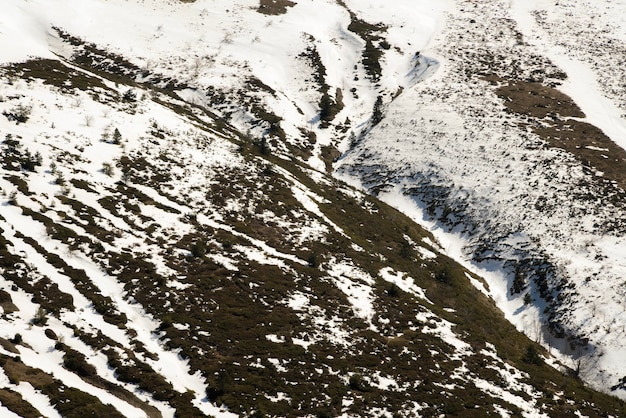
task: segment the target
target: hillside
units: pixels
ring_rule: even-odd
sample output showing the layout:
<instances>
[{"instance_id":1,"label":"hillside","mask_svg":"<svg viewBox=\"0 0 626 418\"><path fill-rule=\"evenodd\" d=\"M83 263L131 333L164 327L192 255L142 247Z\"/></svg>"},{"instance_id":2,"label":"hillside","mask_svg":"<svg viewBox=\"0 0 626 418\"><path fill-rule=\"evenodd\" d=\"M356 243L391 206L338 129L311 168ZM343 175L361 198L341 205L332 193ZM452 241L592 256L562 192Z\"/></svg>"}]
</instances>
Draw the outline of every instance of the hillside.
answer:
<instances>
[{"instance_id":1,"label":"hillside","mask_svg":"<svg viewBox=\"0 0 626 418\"><path fill-rule=\"evenodd\" d=\"M494 57L490 22L510 9L469 2L400 2L392 8L375 1L182 1L64 0L56 2L8 0L0 20L0 173L0 416L14 417L453 416L624 416L624 401L586 386L584 382L621 397L619 358L619 286L591 285L572 272L592 267L563 261L588 238L588 252L606 249L592 274L617 277L624 262L620 252L621 178L614 164L602 169L584 155L546 141L569 129L599 132L584 149L609 147L615 159L621 150L586 109L560 88L569 75L526 43L513 20L502 26L502 56L510 56L511 38L521 42L514 51L525 59L518 67ZM612 293L596 303L591 322L580 325L587 302L609 288ZM541 106L514 98L525 90L543 91ZM617 102L621 90L604 83L603 98ZM570 217L556 217L555 200L567 201ZM534 198L538 183L553 192L538 204ZM536 109L554 105L559 102L551 123ZM570 241L556 235L557 225L567 225ZM587 236L572 235L581 222L588 226ZM612 80L611 65L598 73ZM503 193L494 199L494 183ZM603 335L592 328L611 327ZM463 36L471 19L474 30Z\"/></svg>"},{"instance_id":2,"label":"hillside","mask_svg":"<svg viewBox=\"0 0 626 418\"><path fill-rule=\"evenodd\" d=\"M624 186L626 123L624 112L626 78L623 65L626 38L618 1L599 11L597 2L554 7L526 1L480 3L452 13L432 52L445 64L440 72L398 98L387 110L383 121L342 160L340 171L358 177L365 187L384 200L429 223L450 242L451 251L493 279L488 282L499 289L492 294L509 319L532 338L556 349L580 366L585 379L600 388L623 398L624 358L623 279L626 267Z\"/></svg>"}]
</instances>

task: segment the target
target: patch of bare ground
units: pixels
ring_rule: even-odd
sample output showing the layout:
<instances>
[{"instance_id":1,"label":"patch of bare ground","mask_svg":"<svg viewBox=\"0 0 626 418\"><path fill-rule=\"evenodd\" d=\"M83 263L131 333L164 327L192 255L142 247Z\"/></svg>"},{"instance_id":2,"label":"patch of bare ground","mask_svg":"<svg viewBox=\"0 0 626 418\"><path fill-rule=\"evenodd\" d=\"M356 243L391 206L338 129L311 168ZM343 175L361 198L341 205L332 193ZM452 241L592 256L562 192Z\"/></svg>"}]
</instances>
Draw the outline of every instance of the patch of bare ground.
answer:
<instances>
[{"instance_id":1,"label":"patch of bare ground","mask_svg":"<svg viewBox=\"0 0 626 418\"><path fill-rule=\"evenodd\" d=\"M279 15L287 13L287 8L296 5L297 3L287 0L260 0L260 4L258 8L257 7L257 12L268 15Z\"/></svg>"}]
</instances>

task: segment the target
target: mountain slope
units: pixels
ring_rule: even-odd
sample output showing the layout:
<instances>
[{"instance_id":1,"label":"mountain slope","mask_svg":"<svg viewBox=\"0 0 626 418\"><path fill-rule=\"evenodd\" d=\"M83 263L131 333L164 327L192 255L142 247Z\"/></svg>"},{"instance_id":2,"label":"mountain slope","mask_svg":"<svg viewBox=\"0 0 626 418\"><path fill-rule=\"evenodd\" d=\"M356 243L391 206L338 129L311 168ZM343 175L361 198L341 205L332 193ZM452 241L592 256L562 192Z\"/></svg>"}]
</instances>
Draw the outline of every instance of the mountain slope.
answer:
<instances>
[{"instance_id":1,"label":"mountain slope","mask_svg":"<svg viewBox=\"0 0 626 418\"><path fill-rule=\"evenodd\" d=\"M581 375L598 387L623 397L623 344L624 208L624 137L626 122L619 108L623 106L623 67L610 62L624 60L624 37L616 20L621 15L595 14L598 4L548 7L538 2L496 2L471 5L453 12L433 51L445 64L439 73L400 97L387 110L384 120L341 163L340 171L358 176L366 187L390 203L406 207L418 217L437 222L439 231L448 231L461 242L458 255L469 260L478 271L503 271L489 282L498 289L493 294L510 319L531 336L573 358L572 362L583 365ZM421 207L410 209L412 199Z\"/></svg>"},{"instance_id":2,"label":"mountain slope","mask_svg":"<svg viewBox=\"0 0 626 418\"><path fill-rule=\"evenodd\" d=\"M575 416L623 415L622 402L589 389L545 351L514 328L487 295L488 283L447 257L432 235L401 213L335 179L323 171L350 139L349 130L368 127L382 105L432 72L436 63L414 52L402 20L418 17L428 29L416 39L425 43L442 11L400 6L380 25L366 5L337 2L147 2L64 1L68 15L44 2L8 2L14 19L29 23L2 34L2 46L12 54L0 71L1 155L0 257L2 272L0 287L0 407L3 416L183 416ZM6 46L18 36L27 39L23 51ZM309 17L323 13L328 28ZM273 72L289 61L288 74ZM370 134L392 119L389 114ZM178 48L192 40L197 47ZM395 103L410 96L402 92Z\"/></svg>"}]
</instances>

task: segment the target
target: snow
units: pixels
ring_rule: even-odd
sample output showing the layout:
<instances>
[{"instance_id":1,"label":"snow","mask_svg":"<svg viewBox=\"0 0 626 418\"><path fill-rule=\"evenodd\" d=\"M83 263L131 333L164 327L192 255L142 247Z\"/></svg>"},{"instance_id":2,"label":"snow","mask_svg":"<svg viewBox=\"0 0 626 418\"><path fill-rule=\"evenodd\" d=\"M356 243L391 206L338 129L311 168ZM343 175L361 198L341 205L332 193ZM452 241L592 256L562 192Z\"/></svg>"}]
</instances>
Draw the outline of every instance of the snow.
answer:
<instances>
[{"instance_id":1,"label":"snow","mask_svg":"<svg viewBox=\"0 0 626 418\"><path fill-rule=\"evenodd\" d=\"M395 47L384 54L382 79L377 83L369 81L360 61L363 41L348 30L349 12L334 1L301 0L283 16L265 16L254 12L255 0L200 0L193 2L101 0L5 0L0 18L0 61L21 61L33 56L54 58L71 54L51 28L56 26L129 58L140 67L152 68L194 86L177 92L180 99L204 105L209 104L208 87L220 87L233 97L249 87L241 81L254 75L277 92L273 94L246 93L282 118L288 141L296 141L302 126L315 133L314 156L325 144L347 150L346 135L320 127L318 116L319 93L311 81L311 68L297 54L314 45L321 58L331 92L341 87L345 103L336 120L351 120L351 132L366 134L362 143L336 164L338 177L364 190L375 176L389 174L391 183L378 195L432 232L438 243L425 238L423 243L460 261L469 271L486 279L488 288L468 274L469 281L495 301L509 320L535 340L543 340L542 304L524 305L521 296L510 296L510 275L498 260L473 261L472 250L483 236L472 235L471 225L456 224L453 228L435 221L424 201L411 194L423 173L433 185L451 190L450 202L468 208L472 220L503 221L500 243L506 258L537 243L570 277L581 295L564 319L571 328L584 334L604 324L590 336L597 350L599 371L584 377L604 388L625 374L622 291L616 291L613 298L601 296L618 286L626 273L625 238L594 233L595 213L570 219L563 207L550 219L531 208L539 190L548 190L562 197L577 180L587 179L578 165L559 151L528 150L524 145L532 135L513 127L518 121L502 117L502 104L494 97L479 92L488 90L483 80L467 86L457 76L462 66L448 48L468 48L453 36L472 11L459 11L455 1L396 1L393 7L379 0L345 0L346 5L366 21L385 24L385 39ZM289 264L307 265L305 261L223 224L219 212L194 213L193 200L205 197L193 191L193 185L212 182L211 173L217 167L238 169L246 164L233 145L191 127L187 120L151 100L140 100L136 114L92 100L86 92L64 95L43 83L18 81L2 87L2 97L29 94L0 104L2 111L18 104L33 106L29 125L16 125L1 118L0 130L28 139L29 150L43 153L46 168L67 153L78 157L72 167L58 163L58 173L71 177L71 169L82 170L94 180L96 193L75 189L75 200L87 202L103 216L97 222L119 234L112 246L135 246L137 253L148 250L128 221L103 209L98 199L121 178L119 170L109 177L102 172L102 166L130 152L149 152L152 147L145 130L155 122L173 137L205 143L211 152L195 153L184 140L167 150L189 165L171 172L183 171L187 184L174 184L169 194L189 197L189 205L178 203L149 186L132 185L155 201L186 214L195 214L200 225L225 231L247 242L233 247L237 258L208 253L207 257L235 272L240 258L289 269ZM159 360L145 359L179 391L194 390L195 403L204 413L220 417L236 416L210 404L204 396L207 387L200 373L193 374L176 352L165 349L153 331L160 325L140 306L124 298L123 285L103 271L102 266L48 237L43 225L22 215L18 209L3 203L1 227L29 263L73 297L76 312L62 312L61 319L88 329L98 329L130 349L129 335L101 319L85 297L25 241L15 236L15 228L80 270L129 318L128 326ZM567 36L557 40L550 25L561 19L567 26L569 9L538 0L496 1L488 13L513 20L531 46L567 73L568 78L559 89L571 96L586 114L584 120L599 127L621 147L626 147L626 127L623 95L607 81L620 68L606 57L597 65L590 61L590 50L573 48L572 34L559 26ZM329 260L329 280L345 294L355 313L375 330L374 278L345 260ZM340 318L316 305L310 295L295 291L284 303L315 324L309 339L291 338L305 348L324 338L348 347L351 339ZM276 168L290 183L291 193L307 213L298 244L322 239L329 230L345 233L323 213L324 200L285 170ZM70 376L37 328L23 332L32 349L20 348L24 361L32 365L49 364L48 372L91 394L95 389ZM37 198L18 197L19 203L36 211L49 206L64 189L52 184L55 175L43 169L29 176L29 185ZM421 331L434 333L454 347L460 359L471 351L447 321L434 321L431 313L417 318L437 325ZM626 41L624 1L601 1L611 11L596 24L612 27L611 38ZM140 205L141 213L181 235L191 230L187 224L154 205ZM378 276L429 303L424 291L406 273L383 267ZM56 323L68 345L84 353L102 373L113 379L102 358L73 338L68 327ZM478 381L482 389L521 406L526 416L542 416L532 404L485 381ZM263 130L252 125L254 118L241 109L221 108L215 113L232 111L235 126L255 137ZM21 310L14 316L26 323L38 309L22 291L9 292ZM381 124L367 131L372 106L378 95L384 96L387 116ZM55 416L49 401L23 383L19 391L47 415ZM127 416L144 416L143 412L107 394L97 393ZM96 139L119 125L125 145L114 146ZM328 182L322 175L325 165L315 155L306 174L320 183ZM150 254L161 275L172 273L157 251ZM554 183L536 174L543 163L553 164ZM414 242L415 252L423 259L436 260L437 254ZM248 210L243 201L228 200L225 207L234 211ZM622 209L607 207L601 216L620 216ZM378 375L380 387L391 387L394 379ZM2 191L14 191L16 186L1 178ZM512 385L517 376L507 368L502 374ZM580 10L591 11L595 3L581 0ZM171 279L167 284L178 290L189 285ZM153 402L168 417L174 413L168 406ZM44 213L60 223L60 215L50 208ZM2 336L11 337L19 328L3 328ZM270 333L267 340L284 344L284 338ZM80 225L66 225L82 236L85 231ZM345 193L361 201L361 195L346 187ZM536 11L547 12L547 24L540 20ZM267 222L277 219L269 210L263 214ZM591 151L608 152L603 148L587 146ZM450 214L452 221L461 221L458 213ZM133 222L143 224L135 215L128 215ZM584 279L602 275L604 281ZM391 104L390 97L402 92Z\"/></svg>"},{"instance_id":2,"label":"snow","mask_svg":"<svg viewBox=\"0 0 626 418\"><path fill-rule=\"evenodd\" d=\"M386 281L394 284L404 291L410 293L427 302L433 304L426 296L424 289L418 286L414 283L414 279L410 277L407 273L401 272L397 272L389 267L385 267L379 271L379 275Z\"/></svg>"},{"instance_id":3,"label":"snow","mask_svg":"<svg viewBox=\"0 0 626 418\"><path fill-rule=\"evenodd\" d=\"M437 317L430 312L423 312L416 316L417 320L427 323L421 330L422 333L427 334L433 334L438 336L445 342L454 348L456 352L451 358L456 359L472 353L471 346L465 342L461 340L459 336L452 329L454 325L450 322Z\"/></svg>"}]
</instances>

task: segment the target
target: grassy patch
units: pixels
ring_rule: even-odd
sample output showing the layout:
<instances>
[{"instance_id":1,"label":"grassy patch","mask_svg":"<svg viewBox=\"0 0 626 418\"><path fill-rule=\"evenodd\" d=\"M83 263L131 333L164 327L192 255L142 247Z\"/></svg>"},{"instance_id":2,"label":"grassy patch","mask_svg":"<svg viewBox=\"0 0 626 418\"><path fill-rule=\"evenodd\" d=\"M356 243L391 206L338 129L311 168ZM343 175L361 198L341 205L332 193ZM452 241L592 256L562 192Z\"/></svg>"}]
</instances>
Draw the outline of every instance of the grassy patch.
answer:
<instances>
[{"instance_id":1,"label":"grassy patch","mask_svg":"<svg viewBox=\"0 0 626 418\"><path fill-rule=\"evenodd\" d=\"M2 388L0 391L0 404L2 405L12 412L23 418L39 418L42 416L40 412L28 402L22 398L20 394L8 388Z\"/></svg>"},{"instance_id":2,"label":"grassy patch","mask_svg":"<svg viewBox=\"0 0 626 418\"><path fill-rule=\"evenodd\" d=\"M6 68L7 73L11 76L19 77L24 79L31 80L37 79L42 81L46 84L54 86L66 92L70 92L75 89L79 89L85 91L96 88L104 90L110 90L100 79L80 71L72 69L59 60L50 59L29 60L23 63L14 64Z\"/></svg>"},{"instance_id":3,"label":"grassy patch","mask_svg":"<svg viewBox=\"0 0 626 418\"><path fill-rule=\"evenodd\" d=\"M278 15L285 14L290 6L291 8L298 3L287 0L260 0L260 3L257 9L257 12L267 15Z\"/></svg>"}]
</instances>

